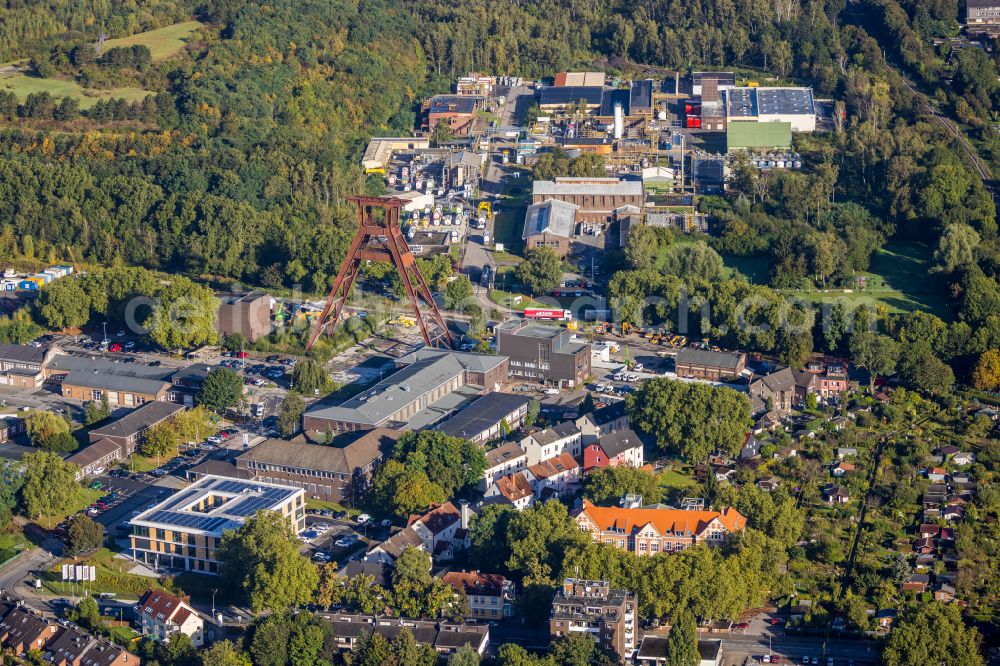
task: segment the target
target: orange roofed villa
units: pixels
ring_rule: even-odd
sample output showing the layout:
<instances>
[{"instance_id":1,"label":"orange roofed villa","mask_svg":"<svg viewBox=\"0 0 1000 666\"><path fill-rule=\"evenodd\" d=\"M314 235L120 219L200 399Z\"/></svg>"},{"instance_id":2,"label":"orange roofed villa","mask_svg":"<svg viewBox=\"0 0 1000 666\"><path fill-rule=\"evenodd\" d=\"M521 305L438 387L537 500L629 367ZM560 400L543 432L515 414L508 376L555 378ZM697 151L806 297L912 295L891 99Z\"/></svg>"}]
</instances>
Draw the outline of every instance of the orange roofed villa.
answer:
<instances>
[{"instance_id":1,"label":"orange roofed villa","mask_svg":"<svg viewBox=\"0 0 1000 666\"><path fill-rule=\"evenodd\" d=\"M727 508L722 511L649 508L598 507L584 499L582 508L575 518L577 524L582 530L590 533L595 541L607 543L640 555L679 551L700 543L715 545L721 544L731 533L742 533L746 525L746 518L733 508Z\"/></svg>"}]
</instances>

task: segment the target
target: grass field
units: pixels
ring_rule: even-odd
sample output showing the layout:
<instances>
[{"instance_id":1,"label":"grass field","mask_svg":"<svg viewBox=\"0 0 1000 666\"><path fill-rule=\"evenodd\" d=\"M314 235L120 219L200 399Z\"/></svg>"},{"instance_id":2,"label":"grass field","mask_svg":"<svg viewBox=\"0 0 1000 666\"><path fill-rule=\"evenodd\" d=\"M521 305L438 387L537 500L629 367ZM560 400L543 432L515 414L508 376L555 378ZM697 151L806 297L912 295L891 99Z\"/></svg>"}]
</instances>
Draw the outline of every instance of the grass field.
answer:
<instances>
[{"instance_id":1,"label":"grass field","mask_svg":"<svg viewBox=\"0 0 1000 666\"><path fill-rule=\"evenodd\" d=\"M539 308L549 307L544 304L534 300L530 296L494 289L489 292L489 299L494 303L513 310L522 311L526 308L532 307ZM512 298L520 295L523 300L519 303L513 303Z\"/></svg>"},{"instance_id":2,"label":"grass field","mask_svg":"<svg viewBox=\"0 0 1000 666\"><path fill-rule=\"evenodd\" d=\"M932 250L921 242L891 241L873 255L869 271L859 274L868 278L865 290L844 290L788 289L783 291L786 295L814 303L841 302L851 306L883 304L890 312L896 313L920 310L934 314L946 320L952 318L945 279L929 272L932 265ZM739 257L728 255L723 258L731 274L743 274L755 284L766 284L770 266L766 256Z\"/></svg>"},{"instance_id":3,"label":"grass field","mask_svg":"<svg viewBox=\"0 0 1000 666\"><path fill-rule=\"evenodd\" d=\"M88 488L82 488L77 503L68 510L67 512L51 516L43 516L38 519L38 523L50 528L55 526L67 517L76 513L88 507L106 493L101 490L96 490Z\"/></svg>"},{"instance_id":4,"label":"grass field","mask_svg":"<svg viewBox=\"0 0 1000 666\"><path fill-rule=\"evenodd\" d=\"M47 92L55 98L61 98L69 96L79 98L80 109L89 109L102 99L123 98L129 101L141 100L153 92L133 87L123 87L99 90L95 89L85 89L74 81L58 79L45 79L25 74L16 74L11 76L0 76L0 90L12 91L22 102L29 94Z\"/></svg>"},{"instance_id":5,"label":"grass field","mask_svg":"<svg viewBox=\"0 0 1000 666\"><path fill-rule=\"evenodd\" d=\"M500 211L495 215L494 226L495 242L502 244L506 252L515 253L520 253L523 246L523 241L521 237L524 221L525 209L519 207Z\"/></svg>"},{"instance_id":6,"label":"grass field","mask_svg":"<svg viewBox=\"0 0 1000 666\"><path fill-rule=\"evenodd\" d=\"M122 38L106 40L101 51L116 47L132 46L139 44L147 46L154 61L164 60L177 54L182 50L193 32L203 26L200 22L192 20Z\"/></svg>"},{"instance_id":7,"label":"grass field","mask_svg":"<svg viewBox=\"0 0 1000 666\"><path fill-rule=\"evenodd\" d=\"M120 598L138 599L147 588L167 589L156 578L126 573L133 564L128 560L114 557L115 553L106 548L101 548L88 557L77 560L69 559L63 562L95 566L98 580L86 584L88 590L92 593L106 592L115 594ZM61 577L61 561L41 575L43 587L55 595L66 596L82 591L83 583L62 582Z\"/></svg>"},{"instance_id":8,"label":"grass field","mask_svg":"<svg viewBox=\"0 0 1000 666\"><path fill-rule=\"evenodd\" d=\"M690 477L673 470L665 470L660 473L660 486L667 490L687 488L696 485L696 481Z\"/></svg>"}]
</instances>

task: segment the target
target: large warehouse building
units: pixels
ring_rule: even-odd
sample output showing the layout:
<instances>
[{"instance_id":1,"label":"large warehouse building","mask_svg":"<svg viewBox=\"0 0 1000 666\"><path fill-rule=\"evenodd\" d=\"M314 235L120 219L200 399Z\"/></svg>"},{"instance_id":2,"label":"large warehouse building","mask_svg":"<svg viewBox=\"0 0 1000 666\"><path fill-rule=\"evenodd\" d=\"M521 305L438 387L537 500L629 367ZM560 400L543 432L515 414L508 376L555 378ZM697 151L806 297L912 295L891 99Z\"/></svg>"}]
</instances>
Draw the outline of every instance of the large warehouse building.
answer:
<instances>
[{"instance_id":1,"label":"large warehouse building","mask_svg":"<svg viewBox=\"0 0 1000 666\"><path fill-rule=\"evenodd\" d=\"M816 128L816 106L811 88L794 88L735 87L726 91L726 123L751 122L789 122L793 132L813 132Z\"/></svg>"}]
</instances>

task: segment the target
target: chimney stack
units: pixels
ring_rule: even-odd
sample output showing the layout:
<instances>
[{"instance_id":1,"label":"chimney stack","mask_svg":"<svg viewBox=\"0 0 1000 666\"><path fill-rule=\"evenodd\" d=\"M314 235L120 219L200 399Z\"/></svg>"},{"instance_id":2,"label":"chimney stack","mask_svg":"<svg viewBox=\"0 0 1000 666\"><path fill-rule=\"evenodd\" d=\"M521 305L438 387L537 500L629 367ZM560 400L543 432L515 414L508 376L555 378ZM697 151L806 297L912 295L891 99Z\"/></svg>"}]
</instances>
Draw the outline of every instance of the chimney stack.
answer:
<instances>
[{"instance_id":1,"label":"chimney stack","mask_svg":"<svg viewBox=\"0 0 1000 666\"><path fill-rule=\"evenodd\" d=\"M469 529L472 512L468 501L463 499L458 503L460 504L461 528L465 529Z\"/></svg>"}]
</instances>

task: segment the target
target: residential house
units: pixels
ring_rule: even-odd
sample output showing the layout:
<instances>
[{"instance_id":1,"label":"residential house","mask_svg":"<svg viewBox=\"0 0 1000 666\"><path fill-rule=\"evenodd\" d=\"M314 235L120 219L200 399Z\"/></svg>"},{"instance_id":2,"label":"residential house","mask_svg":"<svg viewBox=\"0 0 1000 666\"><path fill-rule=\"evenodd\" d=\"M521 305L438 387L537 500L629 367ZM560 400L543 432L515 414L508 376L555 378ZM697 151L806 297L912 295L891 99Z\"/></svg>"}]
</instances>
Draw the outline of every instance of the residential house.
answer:
<instances>
[{"instance_id":1,"label":"residential house","mask_svg":"<svg viewBox=\"0 0 1000 666\"><path fill-rule=\"evenodd\" d=\"M466 502L461 502L461 510L450 501L442 504L431 505L430 510L422 516L413 515L408 519L407 528L412 530L422 542L424 550L432 555L434 559L451 560L455 551L463 549L467 546L467 533L471 516L471 510Z\"/></svg>"},{"instance_id":2,"label":"residential house","mask_svg":"<svg viewBox=\"0 0 1000 666\"><path fill-rule=\"evenodd\" d=\"M61 626L34 614L25 608L18 607L9 611L0 621L0 643L6 649L17 655L24 655L31 650L42 650L64 630Z\"/></svg>"},{"instance_id":3,"label":"residential house","mask_svg":"<svg viewBox=\"0 0 1000 666\"><path fill-rule=\"evenodd\" d=\"M839 460L843 460L847 458L852 458L857 456L858 452L856 448L852 447L839 447L836 451L836 455Z\"/></svg>"},{"instance_id":4,"label":"residential house","mask_svg":"<svg viewBox=\"0 0 1000 666\"><path fill-rule=\"evenodd\" d=\"M874 614L874 619L877 625L880 629L887 630L891 628L896 622L898 618L898 611L895 609L880 609Z\"/></svg>"},{"instance_id":5,"label":"residential house","mask_svg":"<svg viewBox=\"0 0 1000 666\"><path fill-rule=\"evenodd\" d=\"M913 544L913 552L920 554L931 554L937 551L934 543L934 539L929 537L921 537L923 538L916 539Z\"/></svg>"},{"instance_id":6,"label":"residential house","mask_svg":"<svg viewBox=\"0 0 1000 666\"><path fill-rule=\"evenodd\" d=\"M935 467L927 471L927 479L932 482L942 482L947 480L947 471L943 468L939 467Z\"/></svg>"},{"instance_id":7,"label":"residential house","mask_svg":"<svg viewBox=\"0 0 1000 666\"><path fill-rule=\"evenodd\" d=\"M901 584L901 590L905 592L909 591L918 593L922 593L926 591L930 583L930 576L927 574L921 574L915 573L910 575L908 579Z\"/></svg>"},{"instance_id":8,"label":"residential house","mask_svg":"<svg viewBox=\"0 0 1000 666\"><path fill-rule=\"evenodd\" d=\"M637 622L637 600L634 592L612 588L607 581L565 579L562 586L556 593L552 603L548 632L553 639L579 632L591 635L601 648L614 652L622 660L630 658L636 646L639 633Z\"/></svg>"},{"instance_id":9,"label":"residential house","mask_svg":"<svg viewBox=\"0 0 1000 666\"><path fill-rule=\"evenodd\" d=\"M393 568L389 565L384 563L367 560L350 560L345 566L338 571L338 575L347 580L362 575L371 576L374 583L388 590L392 583L392 574Z\"/></svg>"},{"instance_id":10,"label":"residential house","mask_svg":"<svg viewBox=\"0 0 1000 666\"><path fill-rule=\"evenodd\" d=\"M956 591L955 586L947 583L942 583L934 592L934 599L939 602L948 603L955 599Z\"/></svg>"},{"instance_id":11,"label":"residential house","mask_svg":"<svg viewBox=\"0 0 1000 666\"><path fill-rule=\"evenodd\" d=\"M748 433L741 447L739 455L739 460L747 460L755 457L759 455L761 446L760 442L752 433Z\"/></svg>"},{"instance_id":12,"label":"residential house","mask_svg":"<svg viewBox=\"0 0 1000 666\"><path fill-rule=\"evenodd\" d=\"M479 572L453 571L442 575L442 581L454 588L459 592L463 592L468 600L471 617L481 619L500 619L512 616L515 593L514 582L499 574L484 574Z\"/></svg>"},{"instance_id":13,"label":"residential house","mask_svg":"<svg viewBox=\"0 0 1000 666\"><path fill-rule=\"evenodd\" d=\"M577 512L575 519L580 528L591 535L594 541L612 544L619 548L642 555L679 551L698 543L721 544L729 534L741 532L746 528L746 519L732 507L722 511L698 510L684 510L660 508L642 508L598 507L583 499L582 509Z\"/></svg>"},{"instance_id":14,"label":"residential house","mask_svg":"<svg viewBox=\"0 0 1000 666\"><path fill-rule=\"evenodd\" d=\"M791 368L786 367L769 374L755 378L749 383L748 391L752 405L753 413L758 414L767 411L775 411L782 414L791 412L796 401L796 390L795 377Z\"/></svg>"},{"instance_id":15,"label":"residential house","mask_svg":"<svg viewBox=\"0 0 1000 666\"><path fill-rule=\"evenodd\" d=\"M522 473L532 485L536 500L541 500L560 497L564 495L580 481L580 468L574 457L568 453L564 452L556 456L543 460L535 465L531 465Z\"/></svg>"},{"instance_id":16,"label":"residential house","mask_svg":"<svg viewBox=\"0 0 1000 666\"><path fill-rule=\"evenodd\" d=\"M832 475L839 478L850 472L854 472L857 468L854 463L841 461L832 466L831 471Z\"/></svg>"},{"instance_id":17,"label":"residential house","mask_svg":"<svg viewBox=\"0 0 1000 666\"><path fill-rule=\"evenodd\" d=\"M534 505L535 492L531 482L521 473L514 473L496 478L484 495L486 502L504 503L511 504L518 512Z\"/></svg>"},{"instance_id":18,"label":"residential house","mask_svg":"<svg viewBox=\"0 0 1000 666\"><path fill-rule=\"evenodd\" d=\"M74 627L66 627L45 649L46 658L55 666L131 666L140 664L140 658L121 647L90 635Z\"/></svg>"},{"instance_id":19,"label":"residential house","mask_svg":"<svg viewBox=\"0 0 1000 666\"><path fill-rule=\"evenodd\" d=\"M769 492L776 490L780 485L781 481L778 477L770 476L758 480L757 485L760 489Z\"/></svg>"},{"instance_id":20,"label":"residential house","mask_svg":"<svg viewBox=\"0 0 1000 666\"><path fill-rule=\"evenodd\" d=\"M838 485L829 485L822 490L822 496L824 501L830 504L846 504L851 500L847 490Z\"/></svg>"},{"instance_id":21,"label":"residential house","mask_svg":"<svg viewBox=\"0 0 1000 666\"><path fill-rule=\"evenodd\" d=\"M530 433L519 442L519 446L527 454L527 466L535 465L544 460L567 453L575 458L580 458L582 451L582 433L579 427L572 421L564 421L551 428Z\"/></svg>"},{"instance_id":22,"label":"residential house","mask_svg":"<svg viewBox=\"0 0 1000 666\"><path fill-rule=\"evenodd\" d=\"M427 552L424 541L416 531L408 527L393 534L386 540L372 545L365 556L366 561L388 566L392 566L407 548L415 548L422 551Z\"/></svg>"},{"instance_id":23,"label":"residential house","mask_svg":"<svg viewBox=\"0 0 1000 666\"><path fill-rule=\"evenodd\" d=\"M971 452L961 451L954 454L951 460L953 464L961 466L971 465L975 462L976 458L975 454Z\"/></svg>"},{"instance_id":24,"label":"residential house","mask_svg":"<svg viewBox=\"0 0 1000 666\"><path fill-rule=\"evenodd\" d=\"M479 655L485 655L489 646L489 625L484 623L476 625L463 623L405 618L348 614L337 614L326 617L330 623L332 636L338 648L345 651L352 649L362 636L377 633L391 642L405 628L409 630L418 643L432 646L437 653L444 656L450 655L465 645L470 645Z\"/></svg>"},{"instance_id":25,"label":"residential house","mask_svg":"<svg viewBox=\"0 0 1000 666\"><path fill-rule=\"evenodd\" d=\"M622 465L640 468L643 464L643 443L637 434L629 428L624 428L607 434L584 447L583 451L584 471L588 472L593 469L609 466L613 467Z\"/></svg>"},{"instance_id":26,"label":"residential house","mask_svg":"<svg viewBox=\"0 0 1000 666\"><path fill-rule=\"evenodd\" d=\"M840 396L849 389L849 381L846 362L838 361L825 362L821 360L814 360L807 363L806 370L815 377L810 386L810 392L817 394L820 398L827 399Z\"/></svg>"},{"instance_id":27,"label":"residential house","mask_svg":"<svg viewBox=\"0 0 1000 666\"><path fill-rule=\"evenodd\" d=\"M919 538L937 538L940 534L941 529L938 525L930 524L921 524L918 529Z\"/></svg>"},{"instance_id":28,"label":"residential house","mask_svg":"<svg viewBox=\"0 0 1000 666\"><path fill-rule=\"evenodd\" d=\"M605 434L629 427L626 401L622 400L583 415L576 419L576 424L581 432L581 439L583 444L588 444L599 439Z\"/></svg>"},{"instance_id":29,"label":"residential house","mask_svg":"<svg viewBox=\"0 0 1000 666\"><path fill-rule=\"evenodd\" d=\"M485 452L486 462L483 478L479 483L479 489L484 492L488 490L499 477L521 472L528 467L528 454L517 443L509 442Z\"/></svg>"},{"instance_id":30,"label":"residential house","mask_svg":"<svg viewBox=\"0 0 1000 666\"><path fill-rule=\"evenodd\" d=\"M137 605L138 624L143 635L151 636L158 641L168 641L172 635L179 633L186 635L197 648L204 644L204 621L195 609L188 603L189 598L175 596L165 591L150 588L140 599Z\"/></svg>"}]
</instances>

